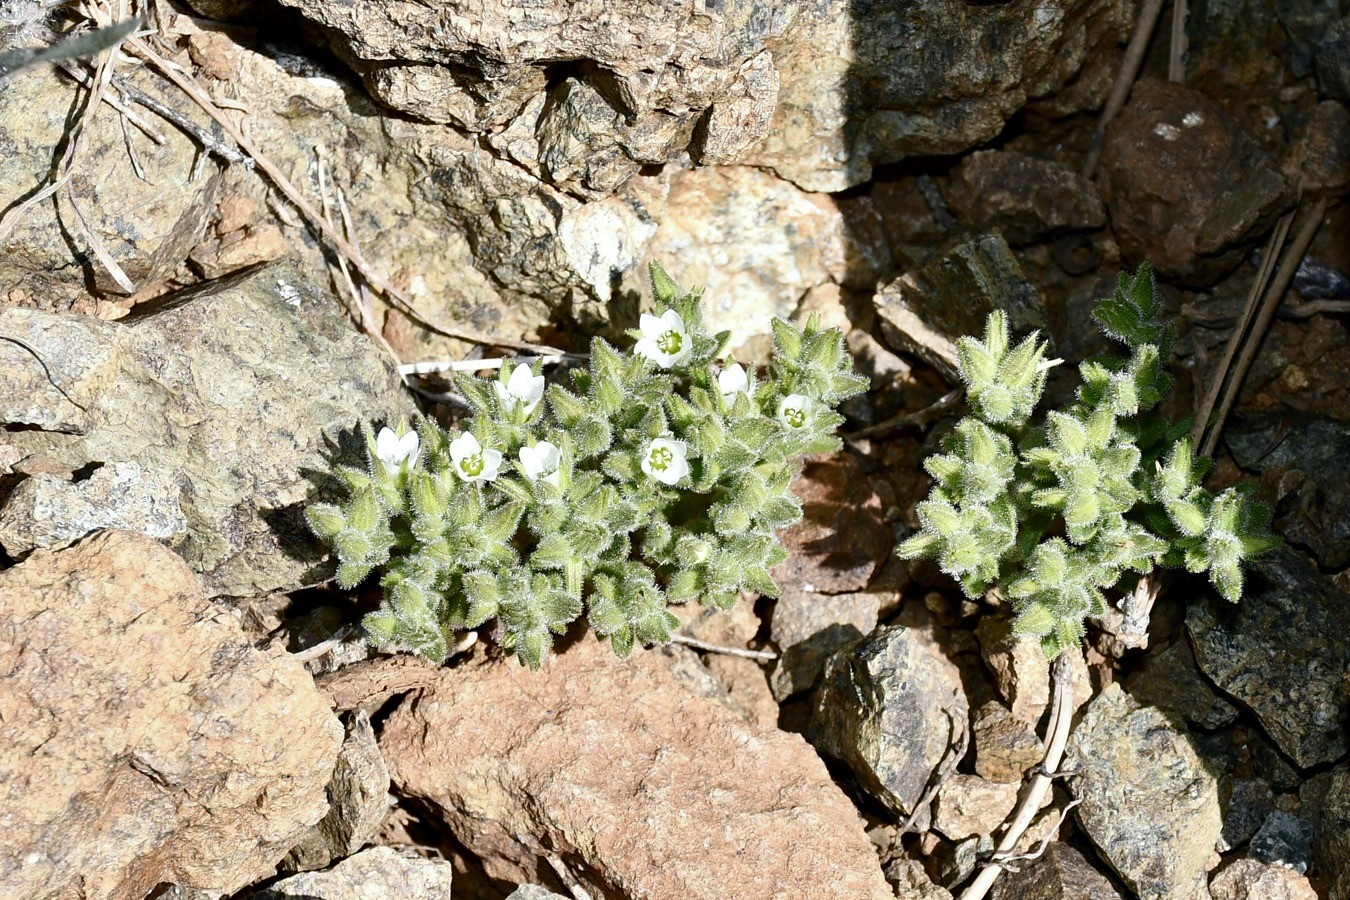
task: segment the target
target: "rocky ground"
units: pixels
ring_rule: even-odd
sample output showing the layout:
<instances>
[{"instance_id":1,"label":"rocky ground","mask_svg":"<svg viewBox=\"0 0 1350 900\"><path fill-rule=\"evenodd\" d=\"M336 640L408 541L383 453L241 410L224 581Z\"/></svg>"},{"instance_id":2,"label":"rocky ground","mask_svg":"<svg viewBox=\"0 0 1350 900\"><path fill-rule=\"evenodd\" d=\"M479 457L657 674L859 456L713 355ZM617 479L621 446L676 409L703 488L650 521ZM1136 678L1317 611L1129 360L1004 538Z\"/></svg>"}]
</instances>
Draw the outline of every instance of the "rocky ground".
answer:
<instances>
[{"instance_id":1,"label":"rocky ground","mask_svg":"<svg viewBox=\"0 0 1350 900\"><path fill-rule=\"evenodd\" d=\"M1168 81L1168 20L1161 22L1125 105L1093 141L1139 10L1128 0L977 4L954 0L439 2L300 0L191 0L135 5L154 29L104 74L109 102L84 111L83 61L0 69L0 828L0 893L12 898L325 898L952 898L970 884L1043 756L1052 680L1040 648L1012 636L1007 607L970 601L934 569L891 557L928 485L919 463L941 432L956 339L1000 307L1019 331L1042 328L1070 361L1104 350L1087 314L1122 269L1150 260L1178 329L1174 414L1192 413L1207 391L1283 217L1312 237L1222 433L1213 480L1257 479L1286 545L1262 559L1235 609L1183 574L1165 580L1144 648L1125 647L1102 621L1064 670L1075 722L1061 772L989 896L1003 899L1350 900L1350 203L1350 23L1342 3L1211 0L1191 6L1185 84ZM732 328L739 360L764 360L768 316L818 313L841 328L873 391L847 403L846 450L810 460L796 485L807 519L788 533L780 599L747 597L729 614L679 608L686 636L758 658L670 645L622 660L579 631L539 673L501 656L488 629L445 666L372 652L355 626L375 598L332 588L330 563L300 518L333 462L357 452L359 422L456 413L436 378L401 378L394 364L484 355L473 334L575 349L634 325L648 259L707 289L718 328ZM32 0L0 0L0 50L46 45L83 17L116 21L130 4L54 10ZM168 76L213 99L227 130ZM55 194L24 206L52 178Z\"/></svg>"}]
</instances>

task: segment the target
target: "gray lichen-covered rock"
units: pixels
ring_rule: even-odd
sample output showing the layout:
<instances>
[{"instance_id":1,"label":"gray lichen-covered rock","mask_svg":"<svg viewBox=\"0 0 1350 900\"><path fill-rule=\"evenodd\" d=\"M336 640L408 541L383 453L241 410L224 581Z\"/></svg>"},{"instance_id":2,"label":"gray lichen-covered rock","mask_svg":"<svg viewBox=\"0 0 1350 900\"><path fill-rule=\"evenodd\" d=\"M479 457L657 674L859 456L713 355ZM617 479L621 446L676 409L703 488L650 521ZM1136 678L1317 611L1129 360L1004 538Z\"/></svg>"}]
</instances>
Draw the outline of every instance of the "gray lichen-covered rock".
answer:
<instances>
[{"instance_id":1,"label":"gray lichen-covered rock","mask_svg":"<svg viewBox=\"0 0 1350 900\"><path fill-rule=\"evenodd\" d=\"M830 595L804 591L792 584L785 584L772 612L770 635L781 652L768 679L775 697L780 700L815 686L819 680L828 657L841 648L859 641L877 626L880 601L876 594L861 592Z\"/></svg>"},{"instance_id":2,"label":"gray lichen-covered rock","mask_svg":"<svg viewBox=\"0 0 1350 900\"><path fill-rule=\"evenodd\" d=\"M1019 788L1018 784L989 781L977 775L958 773L948 778L942 785L935 800L932 827L951 840L961 840L972 836L993 834L1011 813L1017 801Z\"/></svg>"},{"instance_id":3,"label":"gray lichen-covered rock","mask_svg":"<svg viewBox=\"0 0 1350 900\"><path fill-rule=\"evenodd\" d=\"M186 535L175 546L214 595L244 596L291 588L320 579L324 554L303 523L302 508L315 495L315 480L331 469L335 455L359 456L356 428L362 421L395 419L414 411L385 355L347 323L334 299L290 266L277 265L191 290L129 322L91 326L94 335L116 348L117 367L93 383L72 383L67 392L86 408L84 421L71 417L72 433L43 430L14 431L9 442L26 453L42 453L76 470L99 462L112 474L137 465L155 510L166 511L141 522L164 531L172 496L187 521ZM43 357L57 384L80 365L67 359L81 344L62 344L52 323L62 317L14 308L0 314L0 330L25 340ZM18 520L25 508L21 494L5 508L5 547L13 554L36 536L35 525ZM0 370L0 396L10 396L10 378L28 384L37 362L30 356ZM117 510L103 507L82 517L82 524L116 520ZM85 487L83 500L119 506L123 501L115 490L104 498ZM46 396L56 405L67 402L53 389ZM82 491L78 483L65 493Z\"/></svg>"},{"instance_id":4,"label":"gray lichen-covered rock","mask_svg":"<svg viewBox=\"0 0 1350 900\"><path fill-rule=\"evenodd\" d=\"M1139 670L1132 674L1125 684L1131 696L1141 703L1173 711L1189 722L1207 730L1213 730L1231 723L1238 715L1238 709L1219 695L1200 674L1188 642L1184 638L1174 642L1163 650L1149 655Z\"/></svg>"},{"instance_id":5,"label":"gray lichen-covered rock","mask_svg":"<svg viewBox=\"0 0 1350 900\"><path fill-rule=\"evenodd\" d=\"M955 154L997 136L1012 115L1034 98L1045 97L1073 82L1056 100L1059 114L1092 108L1104 100L1116 45L1128 37L1134 7L1108 0L1058 0L1033 7L1016 4L974 4L951 0L799 0L783 9L788 24L779 38L766 39L782 79L777 108L766 138L742 161L770 168L808 190L839 191L870 179L872 166L915 156Z\"/></svg>"},{"instance_id":6,"label":"gray lichen-covered rock","mask_svg":"<svg viewBox=\"0 0 1350 900\"><path fill-rule=\"evenodd\" d=\"M389 807L390 778L367 713L357 710L350 714L343 743L326 790L329 806L328 812L291 851L281 865L285 871L306 871L325 867L334 859L340 859L354 854L377 836Z\"/></svg>"},{"instance_id":7,"label":"gray lichen-covered rock","mask_svg":"<svg viewBox=\"0 0 1350 900\"><path fill-rule=\"evenodd\" d=\"M1015 868L1001 874L989 894L990 900L1123 900L1122 896L1108 880L1077 850L1066 844L1054 842L1047 846L1043 855L1031 861L1018 863Z\"/></svg>"},{"instance_id":8,"label":"gray lichen-covered rock","mask_svg":"<svg viewBox=\"0 0 1350 900\"><path fill-rule=\"evenodd\" d=\"M506 900L568 900L566 898L538 885L521 885L508 896Z\"/></svg>"},{"instance_id":9,"label":"gray lichen-covered rock","mask_svg":"<svg viewBox=\"0 0 1350 900\"><path fill-rule=\"evenodd\" d=\"M281 880L256 893L257 900L364 900L401 897L431 900L450 900L453 869L451 862L423 857L408 851L401 851L385 846L371 848L344 859L328 870L297 874Z\"/></svg>"},{"instance_id":10,"label":"gray lichen-covered rock","mask_svg":"<svg viewBox=\"0 0 1350 900\"><path fill-rule=\"evenodd\" d=\"M995 232L964 239L936 253L933 260L881 287L874 300L884 336L894 348L916 354L955 381L958 371L956 341L964 335L983 334L987 315L996 309L1006 311L1013 335L1022 335L1037 329L1045 339L1049 332L1044 301L1035 287L1026 279L1003 237Z\"/></svg>"},{"instance_id":11,"label":"gray lichen-covered rock","mask_svg":"<svg viewBox=\"0 0 1350 900\"><path fill-rule=\"evenodd\" d=\"M89 286L119 294L126 293L98 260L81 224L81 219L137 289L161 277L183 262L201 231L216 190L216 166L208 162L195 180L191 176L201 148L183 132L150 115L147 121L163 140L157 144L129 125L127 134L116 110L100 104L84 131L69 186L79 208L76 213L64 192L19 214L16 203L44 185L52 169L54 148L63 146L71 126L70 114L83 91L49 65L33 65L6 78L0 112L0 194L4 223L15 227L0 244L0 303L18 296L47 310L68 309L73 303L88 304ZM209 121L185 96L146 70L122 71L132 85L176 109L179 114L203 124ZM139 177L126 147L131 140L146 177Z\"/></svg>"},{"instance_id":12,"label":"gray lichen-covered rock","mask_svg":"<svg viewBox=\"0 0 1350 900\"><path fill-rule=\"evenodd\" d=\"M1045 240L1068 232L1093 230L1106 225L1105 208L1093 184L1064 163L1035 157L1012 151L985 150L966 155L952 172L943 193L952 211L962 223L973 230L982 231L997 228L1011 245L1023 245Z\"/></svg>"},{"instance_id":13,"label":"gray lichen-covered rock","mask_svg":"<svg viewBox=\"0 0 1350 900\"><path fill-rule=\"evenodd\" d=\"M1274 808L1274 796L1270 786L1265 780L1254 778L1225 779L1221 786L1221 805L1225 810L1222 836L1216 848L1221 852L1227 852L1249 841L1262 825Z\"/></svg>"},{"instance_id":14,"label":"gray lichen-covered rock","mask_svg":"<svg viewBox=\"0 0 1350 900\"><path fill-rule=\"evenodd\" d=\"M134 461L119 461L100 466L86 479L74 482L49 474L36 474L20 483L0 510L0 543L11 556L20 559L38 547L54 547L103 528L128 530L171 541L187 531L188 524L180 505L180 488L175 477L162 469L145 469Z\"/></svg>"},{"instance_id":15,"label":"gray lichen-covered rock","mask_svg":"<svg viewBox=\"0 0 1350 900\"><path fill-rule=\"evenodd\" d=\"M38 551L0 577L0 747L0 818L6 833L0 855L0 879L6 898L81 897L126 900L145 897L163 883L232 893L272 873L289 846L327 810L324 794L343 730L301 664L279 649L257 650L232 613L209 602L184 561L152 539L128 532L105 531L60 552Z\"/></svg>"},{"instance_id":16,"label":"gray lichen-covered rock","mask_svg":"<svg viewBox=\"0 0 1350 900\"><path fill-rule=\"evenodd\" d=\"M864 791L901 817L912 814L938 768L954 754L968 725L968 703L960 686L946 667L937 663L935 651L918 637L914 629L882 626L853 648L839 652L828 661L810 727L810 739L820 750L847 763Z\"/></svg>"},{"instance_id":17,"label":"gray lichen-covered rock","mask_svg":"<svg viewBox=\"0 0 1350 900\"><path fill-rule=\"evenodd\" d=\"M1292 418L1283 414L1245 416L1225 431L1225 440L1239 465L1250 471L1278 473L1277 529L1288 541L1308 548L1326 569L1337 570L1350 564L1350 486L1342 474L1350 469L1350 427L1341 422L1319 418Z\"/></svg>"},{"instance_id":18,"label":"gray lichen-covered rock","mask_svg":"<svg viewBox=\"0 0 1350 900\"><path fill-rule=\"evenodd\" d=\"M1082 801L1075 811L1080 825L1107 862L1142 900L1192 900L1204 883L1207 863L1222 832L1222 821L1216 781L1190 744L1187 735L1158 709L1140 706L1114 683L1091 702L1071 738L1064 766L1077 773L1075 788Z\"/></svg>"},{"instance_id":19,"label":"gray lichen-covered rock","mask_svg":"<svg viewBox=\"0 0 1350 900\"><path fill-rule=\"evenodd\" d=\"M1283 176L1261 147L1224 108L1191 87L1145 78L1133 87L1129 102L1109 126L1101 155L1102 190L1118 242L1128 257L1149 260L1161 275L1195 284L1210 284L1238 265L1252 242L1263 236L1292 200Z\"/></svg>"},{"instance_id":20,"label":"gray lichen-covered rock","mask_svg":"<svg viewBox=\"0 0 1350 900\"><path fill-rule=\"evenodd\" d=\"M1306 819L1288 812L1277 810L1270 813L1261 827L1251 839L1247 854L1252 858L1289 869L1301 875L1307 872L1310 863L1313 827Z\"/></svg>"},{"instance_id":21,"label":"gray lichen-covered rock","mask_svg":"<svg viewBox=\"0 0 1350 900\"><path fill-rule=\"evenodd\" d=\"M1299 791L1302 809L1314 824L1313 850L1313 865L1330 886L1329 900L1350 900L1350 764L1343 764L1306 781Z\"/></svg>"},{"instance_id":22,"label":"gray lichen-covered rock","mask_svg":"<svg viewBox=\"0 0 1350 900\"><path fill-rule=\"evenodd\" d=\"M1344 624L1350 619L1350 596L1335 587L1308 558L1294 548L1283 546L1267 554L1249 575L1241 603L1234 605L1207 596L1190 605L1186 623L1200 668L1220 689L1253 711L1271 738L1302 768L1336 760L1350 749L1345 723L1350 709L1350 643L1345 640Z\"/></svg>"}]
</instances>

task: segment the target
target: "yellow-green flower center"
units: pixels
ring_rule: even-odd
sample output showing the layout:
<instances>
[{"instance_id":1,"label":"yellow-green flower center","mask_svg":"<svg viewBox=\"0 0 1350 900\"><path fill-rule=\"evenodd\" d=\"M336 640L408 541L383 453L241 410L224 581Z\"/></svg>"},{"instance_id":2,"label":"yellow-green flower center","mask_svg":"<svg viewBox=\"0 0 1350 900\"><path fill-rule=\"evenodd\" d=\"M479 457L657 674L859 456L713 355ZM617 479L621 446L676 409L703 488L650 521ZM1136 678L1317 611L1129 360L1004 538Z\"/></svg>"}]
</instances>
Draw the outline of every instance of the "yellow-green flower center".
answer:
<instances>
[{"instance_id":1,"label":"yellow-green flower center","mask_svg":"<svg viewBox=\"0 0 1350 900\"><path fill-rule=\"evenodd\" d=\"M678 331L672 330L668 330L661 335L655 342L658 349L663 353L669 355L674 355L679 353L683 344L683 336Z\"/></svg>"},{"instance_id":2,"label":"yellow-green flower center","mask_svg":"<svg viewBox=\"0 0 1350 900\"><path fill-rule=\"evenodd\" d=\"M806 414L803 409L794 407L784 407L783 412L783 417L787 424L794 428L799 428L803 427L806 421Z\"/></svg>"},{"instance_id":3,"label":"yellow-green flower center","mask_svg":"<svg viewBox=\"0 0 1350 900\"><path fill-rule=\"evenodd\" d=\"M660 447L650 449L648 457L648 462L651 468L658 471L664 471L674 462L674 453L668 448Z\"/></svg>"},{"instance_id":4,"label":"yellow-green flower center","mask_svg":"<svg viewBox=\"0 0 1350 900\"><path fill-rule=\"evenodd\" d=\"M460 467L463 473L471 478L480 475L483 471L485 466L482 453L475 453L465 456L460 463Z\"/></svg>"}]
</instances>

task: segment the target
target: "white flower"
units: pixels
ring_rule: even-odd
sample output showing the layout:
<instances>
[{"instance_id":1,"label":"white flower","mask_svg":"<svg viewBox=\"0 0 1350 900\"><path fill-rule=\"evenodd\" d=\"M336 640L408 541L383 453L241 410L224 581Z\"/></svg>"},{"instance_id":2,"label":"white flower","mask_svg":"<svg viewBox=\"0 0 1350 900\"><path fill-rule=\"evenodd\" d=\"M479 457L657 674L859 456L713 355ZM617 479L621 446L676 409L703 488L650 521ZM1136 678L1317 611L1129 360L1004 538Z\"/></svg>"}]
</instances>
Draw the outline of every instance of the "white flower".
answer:
<instances>
[{"instance_id":1,"label":"white flower","mask_svg":"<svg viewBox=\"0 0 1350 900\"><path fill-rule=\"evenodd\" d=\"M518 406L524 416L528 416L538 405L544 395L545 379L542 375L535 376L530 367L524 364L517 364L511 372L504 386L499 379L492 384L503 409L510 410Z\"/></svg>"},{"instance_id":2,"label":"white flower","mask_svg":"<svg viewBox=\"0 0 1350 900\"><path fill-rule=\"evenodd\" d=\"M721 371L718 376L718 384L721 394L730 401L734 400L734 393L743 392L753 397L754 385L750 380L746 370L738 363L734 363Z\"/></svg>"},{"instance_id":3,"label":"white flower","mask_svg":"<svg viewBox=\"0 0 1350 900\"><path fill-rule=\"evenodd\" d=\"M797 394L785 396L779 403L777 409L777 415L780 420L791 428L798 429L806 426L812 406L812 402L810 398Z\"/></svg>"},{"instance_id":4,"label":"white flower","mask_svg":"<svg viewBox=\"0 0 1350 900\"><path fill-rule=\"evenodd\" d=\"M502 461L502 455L499 451L481 448L477 439L471 434L466 433L452 441L448 447L457 473L466 481L492 481L497 477Z\"/></svg>"},{"instance_id":5,"label":"white flower","mask_svg":"<svg viewBox=\"0 0 1350 900\"><path fill-rule=\"evenodd\" d=\"M667 485L673 485L690 472L690 468L686 459L688 447L684 441L660 438L651 441L647 447L640 465L643 472Z\"/></svg>"},{"instance_id":6,"label":"white flower","mask_svg":"<svg viewBox=\"0 0 1350 900\"><path fill-rule=\"evenodd\" d=\"M526 477L532 482L542 480L557 486L560 476L559 468L562 456L560 448L548 441L541 441L532 447L522 446L519 451L519 458Z\"/></svg>"},{"instance_id":7,"label":"white flower","mask_svg":"<svg viewBox=\"0 0 1350 900\"><path fill-rule=\"evenodd\" d=\"M419 449L419 437L416 431L411 431L399 438L394 431L384 426L376 437L376 454L388 473L397 473L405 461L415 461Z\"/></svg>"},{"instance_id":8,"label":"white flower","mask_svg":"<svg viewBox=\"0 0 1350 900\"><path fill-rule=\"evenodd\" d=\"M643 336L634 346L634 351L664 368L668 368L684 360L692 350L692 341L678 312L668 309L660 318L644 313L640 319L640 330Z\"/></svg>"}]
</instances>

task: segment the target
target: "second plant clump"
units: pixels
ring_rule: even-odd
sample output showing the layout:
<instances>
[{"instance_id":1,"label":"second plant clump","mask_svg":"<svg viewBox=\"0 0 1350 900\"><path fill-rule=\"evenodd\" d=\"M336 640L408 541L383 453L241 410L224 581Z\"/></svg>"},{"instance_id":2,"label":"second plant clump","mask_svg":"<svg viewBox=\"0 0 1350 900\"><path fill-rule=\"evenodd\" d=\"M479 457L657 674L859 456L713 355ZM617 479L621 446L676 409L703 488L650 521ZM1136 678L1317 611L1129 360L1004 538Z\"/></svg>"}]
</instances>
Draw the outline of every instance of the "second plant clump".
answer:
<instances>
[{"instance_id":1,"label":"second plant clump","mask_svg":"<svg viewBox=\"0 0 1350 900\"><path fill-rule=\"evenodd\" d=\"M1238 601L1243 587L1242 564L1276 543L1265 528L1269 512L1249 499L1247 484L1212 494L1200 486L1210 461L1195 456L1185 423L1172 425L1155 409L1172 385L1165 368L1171 340L1170 330L1158 322L1161 306L1147 265L1132 277L1122 275L1114 296L1099 302L1093 317L1106 334L1127 347L1129 357L1094 359L1081 364L1077 402L1063 411L1050 411L1041 425L1031 423L1051 365L1034 334L1013 346L1004 314L990 315L984 339L964 338L958 343L960 368L973 414L958 422L942 454L929 457L924 465L936 481L929 497L916 508L921 529L898 547L902 558L931 557L974 598L995 587L1015 604L1017 632L1038 636L1048 657L1077 644L1084 634L1084 618L1106 613L1105 590L1115 587L1129 574L1142 576L1157 566L1182 566L1193 572L1207 571L1216 588L1227 600Z\"/></svg>"},{"instance_id":2,"label":"second plant clump","mask_svg":"<svg viewBox=\"0 0 1350 900\"><path fill-rule=\"evenodd\" d=\"M774 319L774 356L765 382L725 358L729 334L702 332L701 291L684 291L657 265L651 278L659 315L644 315L632 353L621 352L603 340L592 341L589 368L572 372L573 390L546 384L537 367L504 365L495 382L461 376L456 384L475 412L463 431L452 435L425 418L416 431L368 433L369 466L336 470L349 494L340 505L321 503L307 509L308 523L338 552L338 582L349 588L379 570L385 600L362 622L376 643L407 648L439 661L448 654L455 633L498 618L500 641L530 667L539 667L555 636L581 616L624 657L638 644L667 642L678 622L666 605L694 598L724 608L735 602L741 589L777 596L769 569L787 557L774 533L800 519L802 507L788 489L803 455L838 449L836 404L864 389L837 329L821 329L814 318L803 328Z\"/></svg>"}]
</instances>

